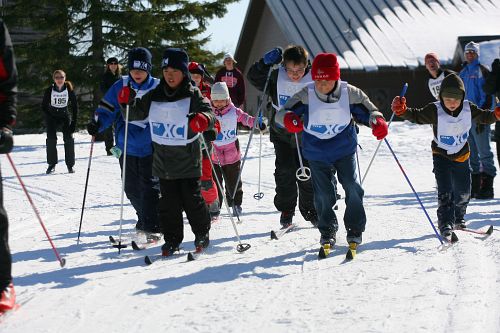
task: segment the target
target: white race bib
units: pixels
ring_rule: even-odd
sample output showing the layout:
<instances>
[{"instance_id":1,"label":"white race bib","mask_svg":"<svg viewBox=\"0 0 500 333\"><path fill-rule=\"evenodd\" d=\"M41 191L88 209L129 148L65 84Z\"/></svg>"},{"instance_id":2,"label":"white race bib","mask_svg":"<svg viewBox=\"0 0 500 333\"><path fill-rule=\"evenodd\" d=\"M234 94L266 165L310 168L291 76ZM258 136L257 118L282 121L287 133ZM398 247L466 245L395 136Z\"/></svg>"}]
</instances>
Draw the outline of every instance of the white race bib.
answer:
<instances>
[{"instance_id":1,"label":"white race bib","mask_svg":"<svg viewBox=\"0 0 500 333\"><path fill-rule=\"evenodd\" d=\"M222 116L219 115L215 117L220 121L221 127L221 132L217 136L216 140L213 142L217 146L223 146L236 141L237 137L237 120L238 116L237 115L236 110L233 106L227 113Z\"/></svg>"},{"instance_id":2,"label":"white race bib","mask_svg":"<svg viewBox=\"0 0 500 333\"><path fill-rule=\"evenodd\" d=\"M434 140L440 148L446 150L448 155L451 155L459 152L465 145L467 141L472 123L470 105L468 101L464 99L462 111L457 117L453 117L445 112L441 106L440 102L435 102L438 117L436 135Z\"/></svg>"},{"instance_id":3,"label":"white race bib","mask_svg":"<svg viewBox=\"0 0 500 333\"><path fill-rule=\"evenodd\" d=\"M53 89L52 88L51 97L51 106L55 108L63 108L67 107L69 97L68 90L66 89L60 92L58 92Z\"/></svg>"}]
</instances>

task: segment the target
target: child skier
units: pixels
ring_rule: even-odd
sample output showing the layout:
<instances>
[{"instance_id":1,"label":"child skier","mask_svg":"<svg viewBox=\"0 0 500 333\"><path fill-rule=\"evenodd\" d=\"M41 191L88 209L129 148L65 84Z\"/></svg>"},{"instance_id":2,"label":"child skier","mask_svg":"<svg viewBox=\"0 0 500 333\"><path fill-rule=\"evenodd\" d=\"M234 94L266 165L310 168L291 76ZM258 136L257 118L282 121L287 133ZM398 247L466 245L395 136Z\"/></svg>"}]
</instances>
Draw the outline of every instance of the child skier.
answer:
<instances>
[{"instance_id":1,"label":"child skier","mask_svg":"<svg viewBox=\"0 0 500 333\"><path fill-rule=\"evenodd\" d=\"M196 87L200 90L203 96L204 97L205 97L209 100L211 99L210 94L211 90L211 86L206 82L204 78L209 75L207 74L205 70L203 65L196 62L190 62L189 66L189 70L191 77L191 78L194 82Z\"/></svg>"},{"instance_id":2,"label":"child skier","mask_svg":"<svg viewBox=\"0 0 500 333\"><path fill-rule=\"evenodd\" d=\"M252 128L254 127L256 118L249 115L240 109L234 106L230 97L228 88L225 82L216 82L212 87L211 98L212 96L212 107L215 114L221 125L221 130L214 143L214 153L212 159L215 163L215 171L218 178L222 185L224 179L226 184L225 188L227 204L233 208L233 215L238 217L243 212L241 207L243 194L241 178L237 185L236 183L240 172L241 158L239 143L237 136L237 127L238 123ZM262 121L259 125L261 131L267 127ZM220 206L222 203L222 189L219 188ZM234 198L234 202L232 197L234 192L235 185L237 189Z\"/></svg>"},{"instance_id":3,"label":"child skier","mask_svg":"<svg viewBox=\"0 0 500 333\"><path fill-rule=\"evenodd\" d=\"M478 124L490 124L500 119L500 107L496 108L494 112L482 109L465 99L465 90L463 82L455 73L446 76L442 81L438 101L428 104L422 108L406 108L406 98L394 97L391 107L393 112L402 118L418 124L431 124L434 136L431 145L433 156L433 169L438 189L438 207L437 212L439 229L442 236L446 238L450 237L454 228L458 229L466 227L464 218L471 194L471 172L469 160L470 150L467 140L473 119Z\"/></svg>"},{"instance_id":4,"label":"child skier","mask_svg":"<svg viewBox=\"0 0 500 333\"><path fill-rule=\"evenodd\" d=\"M159 215L165 243L162 247L162 254L167 257L177 251L184 237L183 210L185 211L195 237L195 247L200 250L209 245L209 239L210 219L208 209L201 194L201 188L200 177L202 173L202 158L200 134L215 127L215 117L209 104L198 89L192 85L188 69L188 55L184 50L176 48L167 48L163 54L162 67L162 78L159 85L137 102L133 98L133 92L124 87L122 103L136 104L131 110L131 119L148 119L150 125L154 151L153 162L153 175L159 177L161 196L159 207Z\"/></svg>"},{"instance_id":5,"label":"child skier","mask_svg":"<svg viewBox=\"0 0 500 333\"><path fill-rule=\"evenodd\" d=\"M269 70L273 65L282 64L278 69L273 69L268 82L266 94L271 98L273 106L269 116L270 140L273 144L275 152L275 170L274 174L275 184L275 191L274 204L277 210L281 212L280 223L284 228L292 224L298 199L299 211L306 221L310 221L313 225L317 225L317 213L314 207L312 181L299 181L296 177L296 171L300 165L294 136L288 132L280 125L275 123L274 117L276 110L284 106L287 100L306 85L312 82L308 60L308 53L302 46L291 45L282 52L281 48L276 48L269 51L258 61L251 66L248 73L248 79L258 90L263 91L266 83ZM304 164L308 167L308 161L304 160Z\"/></svg>"},{"instance_id":6,"label":"child skier","mask_svg":"<svg viewBox=\"0 0 500 333\"><path fill-rule=\"evenodd\" d=\"M125 186L125 192L136 212L138 219L136 230L140 232L145 232L147 237L152 237L152 233L159 233L157 206L159 198L158 192L153 181L152 170L153 159L150 130L148 123L131 122L129 117L127 145L127 150ZM134 90L137 98L141 98L145 93L159 85L159 80L151 76L151 53L146 48L138 47L129 51L128 58L129 75L114 83L100 102L95 114L98 119L92 119L87 126L88 133L93 136L103 132L114 124L117 147L121 153L124 149L125 133L125 111L120 109L119 94L124 87L129 87ZM123 170L123 156L119 156L120 166Z\"/></svg>"},{"instance_id":7,"label":"child skier","mask_svg":"<svg viewBox=\"0 0 500 333\"><path fill-rule=\"evenodd\" d=\"M276 121L292 133L304 132L302 137L304 157L308 160L311 169L315 206L319 217L318 228L321 234L320 243L325 250L334 247L338 225L337 218L332 208L336 203L335 186L332 182L332 167L336 168L338 179L346 192L344 222L347 231L347 242L355 247L362 242L362 233L365 229L366 217L363 202L364 192L357 178L355 154L357 145L357 136L354 121L371 126L373 135L380 141L388 134L388 127L382 115L368 98L363 91L340 80L340 70L336 55L332 53L320 53L314 58L311 72L314 83L309 84L288 100L285 105L276 115Z\"/></svg>"}]
</instances>

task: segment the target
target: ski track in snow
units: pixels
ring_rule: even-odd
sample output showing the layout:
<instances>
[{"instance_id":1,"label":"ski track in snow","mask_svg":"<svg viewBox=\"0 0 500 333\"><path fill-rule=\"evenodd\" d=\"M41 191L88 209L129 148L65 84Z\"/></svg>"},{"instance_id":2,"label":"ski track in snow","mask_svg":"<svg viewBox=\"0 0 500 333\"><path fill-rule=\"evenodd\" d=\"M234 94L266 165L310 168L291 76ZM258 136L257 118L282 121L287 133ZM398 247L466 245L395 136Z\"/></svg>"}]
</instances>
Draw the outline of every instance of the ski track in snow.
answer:
<instances>
[{"instance_id":1,"label":"ski track in snow","mask_svg":"<svg viewBox=\"0 0 500 333\"><path fill-rule=\"evenodd\" d=\"M387 147L382 145L365 182L365 205L368 221L356 258L349 263L344 260L347 247L342 219L345 208L345 200L339 200L337 244L328 259L317 261L319 234L297 211L294 220L299 226L276 241L270 239L270 230L279 228L279 214L273 206L274 188L274 151L267 135L263 139L261 187L264 197L260 202L252 199L258 185L258 138L254 137L243 172L244 193L242 223L237 225L242 242L253 245L247 252L237 254L235 234L224 205L220 220L212 226L210 248L194 262L187 262L185 254L145 266L144 255L158 255L162 242L142 251L132 251L130 241L134 239L135 213L125 198L122 240L129 246L120 253L109 244L108 236L118 237L121 180L116 158L106 156L103 143L95 143L80 244L76 244L90 146L88 136L77 132L75 145L77 161L75 175L66 174L62 145L58 145L60 160L54 175L46 175L44 135L16 135L16 147L12 156L57 248L67 260L66 268L61 269L47 240L6 159L1 158L4 181L5 205L9 216L14 282L22 307L3 321L1 332L127 332L150 331L179 332L303 332L336 331L371 332L500 332L500 250L497 240L500 224L499 199L470 202L467 218L471 227L484 228L493 223L496 231L488 238L458 231L459 243L443 252L438 251L439 242ZM431 128L403 123L392 123L390 130L389 141L434 223L437 205L430 149ZM359 141L363 149L359 151L362 175L377 145L369 129L362 128ZM185 219L185 238L182 246L185 253L194 249L193 236ZM242 152L247 145L248 134L241 133L240 140Z\"/></svg>"}]
</instances>

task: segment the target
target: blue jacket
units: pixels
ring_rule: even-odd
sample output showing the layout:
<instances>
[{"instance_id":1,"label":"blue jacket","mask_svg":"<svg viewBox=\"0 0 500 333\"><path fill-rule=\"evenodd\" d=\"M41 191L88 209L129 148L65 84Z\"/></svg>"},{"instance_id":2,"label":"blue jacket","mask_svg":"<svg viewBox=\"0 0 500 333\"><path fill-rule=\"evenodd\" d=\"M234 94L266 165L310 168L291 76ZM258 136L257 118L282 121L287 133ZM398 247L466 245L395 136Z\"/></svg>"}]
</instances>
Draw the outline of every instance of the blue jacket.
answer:
<instances>
[{"instance_id":1,"label":"blue jacket","mask_svg":"<svg viewBox=\"0 0 500 333\"><path fill-rule=\"evenodd\" d=\"M158 84L159 80L149 75L147 79L140 85L133 81L130 76L125 77L121 80L116 81L106 93L100 102L96 112L100 126L99 132L102 132L114 124L115 130L116 144L122 151L124 150L125 128L124 113L123 116L118 101L118 95L123 86L129 84L136 92L141 91L145 92L155 88ZM149 122L135 123L129 121L127 145L127 155L138 157L144 157L152 154L152 143Z\"/></svg>"},{"instance_id":2,"label":"blue jacket","mask_svg":"<svg viewBox=\"0 0 500 333\"><path fill-rule=\"evenodd\" d=\"M475 59L472 63L468 64L460 71L459 76L463 80L465 88L465 99L469 100L481 108L490 108L490 105L486 105L487 100L487 96L482 87L485 82L485 78L478 59Z\"/></svg>"}]
</instances>

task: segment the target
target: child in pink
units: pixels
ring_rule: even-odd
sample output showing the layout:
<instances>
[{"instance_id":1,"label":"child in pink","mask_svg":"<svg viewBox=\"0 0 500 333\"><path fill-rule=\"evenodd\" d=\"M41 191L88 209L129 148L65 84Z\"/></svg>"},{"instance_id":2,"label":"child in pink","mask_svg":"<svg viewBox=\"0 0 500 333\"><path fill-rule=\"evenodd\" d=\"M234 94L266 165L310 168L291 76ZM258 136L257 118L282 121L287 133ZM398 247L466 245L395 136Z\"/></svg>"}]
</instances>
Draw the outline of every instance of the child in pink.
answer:
<instances>
[{"instance_id":1,"label":"child in pink","mask_svg":"<svg viewBox=\"0 0 500 333\"><path fill-rule=\"evenodd\" d=\"M230 98L228 88L225 82L216 82L212 87L211 95L212 107L217 119L221 125L221 130L214 142L214 152L212 158L214 165L215 172L222 185L225 180L226 198L229 206L233 208L233 216L239 216L242 211L241 207L243 194L241 180L237 185L236 193L233 201L232 197L240 170L241 158L239 143L237 136L237 127L238 123L253 128L255 124L255 117L250 116L239 108L235 107ZM222 205L222 189L219 188L219 204ZM261 131L267 127L262 121L259 125Z\"/></svg>"}]
</instances>

